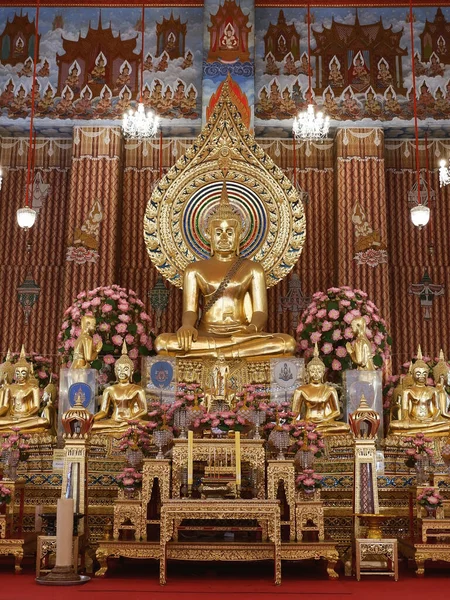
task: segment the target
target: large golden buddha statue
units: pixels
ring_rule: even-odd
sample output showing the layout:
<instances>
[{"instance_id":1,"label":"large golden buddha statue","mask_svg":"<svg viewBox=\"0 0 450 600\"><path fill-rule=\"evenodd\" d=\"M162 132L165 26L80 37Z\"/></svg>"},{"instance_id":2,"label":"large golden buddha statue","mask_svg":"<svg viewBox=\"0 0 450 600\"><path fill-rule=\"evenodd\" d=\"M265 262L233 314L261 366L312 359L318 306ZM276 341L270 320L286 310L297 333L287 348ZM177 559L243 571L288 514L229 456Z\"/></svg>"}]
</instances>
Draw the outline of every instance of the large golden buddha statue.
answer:
<instances>
[{"instance_id":1,"label":"large golden buddha statue","mask_svg":"<svg viewBox=\"0 0 450 600\"><path fill-rule=\"evenodd\" d=\"M317 342L314 349L313 357L308 363L307 368L308 383L298 387L294 393L293 400L292 411L297 415L297 419L301 419L315 424L320 432L325 435L334 434L342 434L349 433L350 429L347 424L336 420L340 416L340 412L337 393L334 387L324 382L325 366L323 362L319 357Z\"/></svg>"},{"instance_id":2,"label":"large golden buddha statue","mask_svg":"<svg viewBox=\"0 0 450 600\"><path fill-rule=\"evenodd\" d=\"M205 235L210 239L211 255L208 259L200 260L189 265L184 273L182 325L175 334L162 334L155 340L155 348L159 354L189 357L217 357L222 354L226 359L241 358L265 355L290 355L295 351L296 342L290 335L278 333L274 334L264 332L268 317L267 294L264 269L256 262L239 256L240 237L242 225L240 215L230 206L226 186L224 182L220 203L210 216ZM203 311L198 319L200 305Z\"/></svg>"},{"instance_id":3,"label":"large golden buddha statue","mask_svg":"<svg viewBox=\"0 0 450 600\"><path fill-rule=\"evenodd\" d=\"M421 431L427 435L435 434L440 435L448 434L450 430L450 414L441 412L439 397L439 389L426 384L429 373L429 367L422 359L422 354L419 346L416 360L412 367L413 383L402 391L400 418L391 422L389 428L389 434L408 435Z\"/></svg>"},{"instance_id":4,"label":"large golden buddha statue","mask_svg":"<svg viewBox=\"0 0 450 600\"><path fill-rule=\"evenodd\" d=\"M115 362L115 374L119 382L105 388L100 409L95 415L91 433L123 433L129 426L128 420L147 420L147 405L144 387L131 382L134 370L134 362L128 357L126 343L124 342L121 357Z\"/></svg>"},{"instance_id":5,"label":"large golden buddha statue","mask_svg":"<svg viewBox=\"0 0 450 600\"><path fill-rule=\"evenodd\" d=\"M39 388L37 384L31 381L31 365L26 360L24 347L22 346L19 360L15 364L14 377L15 383L6 386L4 390L2 402L0 409L0 430L7 430L14 426L29 431L37 431L51 428L51 424L47 418L39 416L40 405Z\"/></svg>"}]
</instances>

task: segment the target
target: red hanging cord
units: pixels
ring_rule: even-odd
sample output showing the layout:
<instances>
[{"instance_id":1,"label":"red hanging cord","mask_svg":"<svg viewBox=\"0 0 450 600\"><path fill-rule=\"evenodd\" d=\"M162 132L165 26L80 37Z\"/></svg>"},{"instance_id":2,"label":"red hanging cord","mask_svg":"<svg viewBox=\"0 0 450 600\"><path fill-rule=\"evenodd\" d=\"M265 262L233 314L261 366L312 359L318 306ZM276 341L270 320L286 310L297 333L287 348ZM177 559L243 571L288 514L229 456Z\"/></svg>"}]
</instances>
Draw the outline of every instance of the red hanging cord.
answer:
<instances>
[{"instance_id":1,"label":"red hanging cord","mask_svg":"<svg viewBox=\"0 0 450 600\"><path fill-rule=\"evenodd\" d=\"M144 2L142 6L141 23L141 30L142 40L141 53L140 76L140 104L143 100L143 86L144 64L144 44L145 22L145 5Z\"/></svg>"},{"instance_id":2,"label":"red hanging cord","mask_svg":"<svg viewBox=\"0 0 450 600\"><path fill-rule=\"evenodd\" d=\"M427 188L427 206L431 209L430 202L431 204L431 198L430 194L431 186L431 182L429 166L429 159L428 136L428 132L425 132L425 152L426 166ZM430 249L433 245L433 222L430 218L429 234L430 244Z\"/></svg>"},{"instance_id":3,"label":"red hanging cord","mask_svg":"<svg viewBox=\"0 0 450 600\"><path fill-rule=\"evenodd\" d=\"M416 78L414 58L414 36L413 19L412 0L410 0L409 18L410 20L411 46L412 56L411 55L412 67L413 98L414 123L415 131L416 161L417 190L418 200L418 205L421 205L420 190L420 171L419 148L418 120L417 113L416 83Z\"/></svg>"},{"instance_id":4,"label":"red hanging cord","mask_svg":"<svg viewBox=\"0 0 450 600\"><path fill-rule=\"evenodd\" d=\"M33 67L32 86L31 104L30 123L29 146L28 150L27 173L25 201L25 206L29 208L29 190L31 179L32 162L34 153L33 134L33 128L35 109L35 95L36 73L38 56L39 34L38 32L39 18L40 0L38 0L36 7L35 32L34 59Z\"/></svg>"},{"instance_id":5,"label":"red hanging cord","mask_svg":"<svg viewBox=\"0 0 450 600\"><path fill-rule=\"evenodd\" d=\"M310 19L310 3L308 0L307 7L307 18L308 40L308 97L309 95L308 102L312 105L312 97L311 78L312 80L311 71L311 55L310 57L311 49L311 42Z\"/></svg>"},{"instance_id":6,"label":"red hanging cord","mask_svg":"<svg viewBox=\"0 0 450 600\"><path fill-rule=\"evenodd\" d=\"M293 135L293 174L294 186L297 187L297 168L296 149L296 142L295 135Z\"/></svg>"},{"instance_id":7,"label":"red hanging cord","mask_svg":"<svg viewBox=\"0 0 450 600\"><path fill-rule=\"evenodd\" d=\"M159 176L161 180L163 173L162 157L163 149L163 137L162 130L160 130L159 150Z\"/></svg>"}]
</instances>

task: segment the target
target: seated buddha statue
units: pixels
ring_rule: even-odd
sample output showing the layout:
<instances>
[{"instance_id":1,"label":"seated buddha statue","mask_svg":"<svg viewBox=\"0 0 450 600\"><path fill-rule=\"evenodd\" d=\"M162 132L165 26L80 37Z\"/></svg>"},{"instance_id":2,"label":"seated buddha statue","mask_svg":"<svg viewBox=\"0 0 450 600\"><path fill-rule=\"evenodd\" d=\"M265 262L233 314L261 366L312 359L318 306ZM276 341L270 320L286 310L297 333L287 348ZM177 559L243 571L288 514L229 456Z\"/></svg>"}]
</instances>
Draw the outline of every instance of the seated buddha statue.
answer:
<instances>
[{"instance_id":1,"label":"seated buddha statue","mask_svg":"<svg viewBox=\"0 0 450 600\"><path fill-rule=\"evenodd\" d=\"M294 391L293 400L292 411L297 415L297 419L314 423L322 435L343 434L349 433L350 429L347 424L336 420L340 416L340 412L337 393L334 387L324 382L324 377L326 368L323 362L319 357L317 342L314 349L313 358L308 362L307 369L308 383L300 386Z\"/></svg>"},{"instance_id":2,"label":"seated buddha statue","mask_svg":"<svg viewBox=\"0 0 450 600\"><path fill-rule=\"evenodd\" d=\"M0 431L9 429L14 426L29 431L37 431L51 428L51 424L47 418L39 416L40 405L39 388L37 383L31 381L31 365L26 360L24 347L22 346L19 360L15 363L14 378L14 383L5 387L2 403L0 410Z\"/></svg>"},{"instance_id":3,"label":"seated buddha statue","mask_svg":"<svg viewBox=\"0 0 450 600\"><path fill-rule=\"evenodd\" d=\"M356 317L351 322L351 328L356 337L355 341L353 343L347 342L346 347L348 353L351 359L356 365L358 370L367 370L371 371L376 370L373 361L373 356L371 344L366 335L366 320L362 317Z\"/></svg>"},{"instance_id":4,"label":"seated buddha statue","mask_svg":"<svg viewBox=\"0 0 450 600\"><path fill-rule=\"evenodd\" d=\"M412 375L413 381L411 385L403 390L401 401L401 408L398 420L391 421L389 428L389 433L397 435L410 435L418 432L422 432L426 435L436 434L437 435L450 433L450 420L449 415L443 415L440 410L438 390L434 387L426 384L429 373L429 367L422 359L421 351L419 347L416 360L412 367Z\"/></svg>"},{"instance_id":5,"label":"seated buddha statue","mask_svg":"<svg viewBox=\"0 0 450 600\"><path fill-rule=\"evenodd\" d=\"M91 368L91 362L97 359L99 353L102 347L102 342L100 341L95 345L92 337L95 332L96 318L93 316L86 315L81 318L81 333L76 341L74 346L73 361L71 367L73 369L87 369Z\"/></svg>"},{"instance_id":6,"label":"seated buddha statue","mask_svg":"<svg viewBox=\"0 0 450 600\"><path fill-rule=\"evenodd\" d=\"M239 256L240 241L242 225L240 215L231 207L224 182L220 202L209 218L205 233L211 244L211 257L191 264L185 269L183 288L183 306L182 325L175 334L162 334L154 341L157 354L184 357L204 357L217 358L220 353L227 359L242 358L265 355L292 355L296 346L295 340L287 334L263 332L268 318L267 295L264 270L259 263ZM203 302L201 317L197 319L202 298ZM246 309L249 299L251 304L251 316Z\"/></svg>"},{"instance_id":7,"label":"seated buddha statue","mask_svg":"<svg viewBox=\"0 0 450 600\"><path fill-rule=\"evenodd\" d=\"M144 388L132 382L134 368L134 364L127 354L127 350L126 343L124 342L121 356L116 362L114 368L118 382L107 387L104 391L100 410L95 414L92 429L92 433L123 433L129 426L128 420L147 420L147 405Z\"/></svg>"}]
</instances>

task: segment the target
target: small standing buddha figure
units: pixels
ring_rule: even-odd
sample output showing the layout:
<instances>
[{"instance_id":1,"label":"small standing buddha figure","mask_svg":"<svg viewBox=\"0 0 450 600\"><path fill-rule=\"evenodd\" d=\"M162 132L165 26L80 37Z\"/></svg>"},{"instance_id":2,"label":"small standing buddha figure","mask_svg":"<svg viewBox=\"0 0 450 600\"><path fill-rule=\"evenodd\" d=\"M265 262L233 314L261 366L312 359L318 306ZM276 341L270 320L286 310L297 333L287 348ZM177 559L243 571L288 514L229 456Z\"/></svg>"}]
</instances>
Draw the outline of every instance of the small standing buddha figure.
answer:
<instances>
[{"instance_id":1,"label":"small standing buddha figure","mask_svg":"<svg viewBox=\"0 0 450 600\"><path fill-rule=\"evenodd\" d=\"M366 322L364 317L355 317L351 323L351 328L356 337L355 341L353 343L347 342L346 347L348 353L351 359L357 366L357 370L365 370L374 371L375 367L373 361L373 356L371 344L366 335Z\"/></svg>"},{"instance_id":2,"label":"small standing buddha figure","mask_svg":"<svg viewBox=\"0 0 450 600\"><path fill-rule=\"evenodd\" d=\"M31 380L32 369L31 364L26 361L24 345L22 347L19 360L15 363L14 378L15 383L6 386L4 390L2 401L0 408L0 430L7 430L14 426L30 431L38 431L51 428L51 425L48 419L39 416L40 404L39 388L36 382Z\"/></svg>"},{"instance_id":3,"label":"small standing buddha figure","mask_svg":"<svg viewBox=\"0 0 450 600\"><path fill-rule=\"evenodd\" d=\"M73 369L87 369L91 368L91 362L97 359L98 354L102 347L102 342L100 341L95 345L92 337L95 331L96 320L94 316L85 315L81 319L81 333L74 346L73 361L71 367Z\"/></svg>"},{"instance_id":4,"label":"small standing buddha figure","mask_svg":"<svg viewBox=\"0 0 450 600\"><path fill-rule=\"evenodd\" d=\"M334 387L324 382L325 365L319 357L317 342L314 349L313 358L308 362L307 369L308 383L298 387L294 393L293 400L292 411L297 415L297 419L314 423L319 431L325 435L349 433L350 430L348 424L335 420L340 417L340 412L337 393Z\"/></svg>"},{"instance_id":5,"label":"small standing buddha figure","mask_svg":"<svg viewBox=\"0 0 450 600\"><path fill-rule=\"evenodd\" d=\"M147 420L147 405L144 388L132 382L134 367L133 361L128 357L126 344L124 341L121 356L116 362L114 368L118 382L106 388L103 394L100 410L95 414L92 429L93 433L123 433L129 426L128 420Z\"/></svg>"},{"instance_id":6,"label":"small standing buddha figure","mask_svg":"<svg viewBox=\"0 0 450 600\"><path fill-rule=\"evenodd\" d=\"M419 346L416 360L412 367L412 375L413 381L411 385L403 390L399 418L391 422L389 428L389 433L399 435L408 435L418 432L422 432L426 435L441 435L448 434L450 430L450 414L440 412L439 390L435 387L426 384L429 373L429 367L422 359L422 354Z\"/></svg>"}]
</instances>

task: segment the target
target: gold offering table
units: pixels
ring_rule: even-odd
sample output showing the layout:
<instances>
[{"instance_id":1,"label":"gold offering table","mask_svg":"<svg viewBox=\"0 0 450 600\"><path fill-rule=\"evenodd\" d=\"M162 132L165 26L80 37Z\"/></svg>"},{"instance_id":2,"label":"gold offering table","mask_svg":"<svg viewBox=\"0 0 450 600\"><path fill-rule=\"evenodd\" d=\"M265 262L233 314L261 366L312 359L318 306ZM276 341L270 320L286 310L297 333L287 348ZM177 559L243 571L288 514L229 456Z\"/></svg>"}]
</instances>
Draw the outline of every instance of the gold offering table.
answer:
<instances>
[{"instance_id":1,"label":"gold offering table","mask_svg":"<svg viewBox=\"0 0 450 600\"><path fill-rule=\"evenodd\" d=\"M215 544L213 552L210 544L203 544L205 550L200 559L199 552L202 545L177 543L179 550L177 558L183 560L262 560L273 557L275 565L275 584L279 585L281 581L281 560L280 513L279 500L228 500L213 499L211 500L169 500L164 503L161 509L161 538L160 583L166 584L166 564L168 556L168 544L175 534L174 530L177 524L181 524L183 520L214 520L241 521L248 520L257 521L262 529L263 544L258 552L259 544L233 543ZM202 525L198 525L198 529L202 530ZM186 552L181 549L186 547Z\"/></svg>"},{"instance_id":2,"label":"gold offering table","mask_svg":"<svg viewBox=\"0 0 450 600\"><path fill-rule=\"evenodd\" d=\"M23 549L24 539L8 538L10 539L0 539L0 556L4 556L13 555L15 562L15 572L16 574L20 573L22 569L21 564L23 557Z\"/></svg>"}]
</instances>

